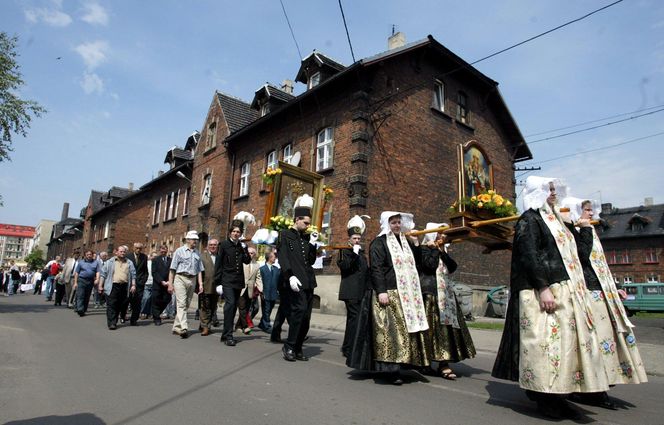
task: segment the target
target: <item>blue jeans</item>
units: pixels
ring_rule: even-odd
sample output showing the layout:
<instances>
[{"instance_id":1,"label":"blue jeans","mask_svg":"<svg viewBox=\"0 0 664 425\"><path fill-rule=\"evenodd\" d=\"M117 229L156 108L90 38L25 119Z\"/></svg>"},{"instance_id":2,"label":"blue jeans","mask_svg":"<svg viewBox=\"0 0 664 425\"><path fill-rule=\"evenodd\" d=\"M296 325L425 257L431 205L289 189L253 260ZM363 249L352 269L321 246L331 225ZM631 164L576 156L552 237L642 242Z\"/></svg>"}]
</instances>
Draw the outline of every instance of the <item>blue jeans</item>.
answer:
<instances>
[{"instance_id":1,"label":"blue jeans","mask_svg":"<svg viewBox=\"0 0 664 425\"><path fill-rule=\"evenodd\" d=\"M262 315L261 320L258 326L261 329L266 330L270 330L271 326L271 322L270 318L271 312L276 302L275 300L269 300L261 299L261 307Z\"/></svg>"},{"instance_id":2,"label":"blue jeans","mask_svg":"<svg viewBox=\"0 0 664 425\"><path fill-rule=\"evenodd\" d=\"M53 279L54 281L54 276L49 276L46 281L46 285L45 292L44 290L46 300L50 301L52 299L54 288Z\"/></svg>"},{"instance_id":3,"label":"blue jeans","mask_svg":"<svg viewBox=\"0 0 664 425\"><path fill-rule=\"evenodd\" d=\"M18 284L20 284L20 280L18 280L10 279L7 289L7 291L8 295L12 295L16 292L14 292L14 287Z\"/></svg>"},{"instance_id":4,"label":"blue jeans","mask_svg":"<svg viewBox=\"0 0 664 425\"><path fill-rule=\"evenodd\" d=\"M78 281L78 285L76 291L76 310L79 314L87 312L90 296L93 288L93 282L90 280L83 279L79 277Z\"/></svg>"},{"instance_id":5,"label":"blue jeans","mask_svg":"<svg viewBox=\"0 0 664 425\"><path fill-rule=\"evenodd\" d=\"M152 285L146 285L144 289L143 296L141 303L141 314L150 315L151 313L152 288Z\"/></svg>"}]
</instances>

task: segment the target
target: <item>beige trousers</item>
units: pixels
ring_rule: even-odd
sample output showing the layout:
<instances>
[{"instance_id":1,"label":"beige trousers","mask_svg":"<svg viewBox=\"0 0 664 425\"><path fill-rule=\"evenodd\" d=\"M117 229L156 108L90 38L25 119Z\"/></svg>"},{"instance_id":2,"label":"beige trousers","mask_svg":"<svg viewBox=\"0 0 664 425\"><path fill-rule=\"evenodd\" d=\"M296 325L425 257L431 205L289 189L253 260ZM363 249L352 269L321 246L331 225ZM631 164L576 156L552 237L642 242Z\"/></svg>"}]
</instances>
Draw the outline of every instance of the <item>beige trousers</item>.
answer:
<instances>
[{"instance_id":1,"label":"beige trousers","mask_svg":"<svg viewBox=\"0 0 664 425\"><path fill-rule=\"evenodd\" d=\"M194 285L196 277L188 277L176 274L174 278L174 290L176 301L176 313L173 325L173 331L180 332L184 330L188 330L187 316L187 312L193 297Z\"/></svg>"}]
</instances>

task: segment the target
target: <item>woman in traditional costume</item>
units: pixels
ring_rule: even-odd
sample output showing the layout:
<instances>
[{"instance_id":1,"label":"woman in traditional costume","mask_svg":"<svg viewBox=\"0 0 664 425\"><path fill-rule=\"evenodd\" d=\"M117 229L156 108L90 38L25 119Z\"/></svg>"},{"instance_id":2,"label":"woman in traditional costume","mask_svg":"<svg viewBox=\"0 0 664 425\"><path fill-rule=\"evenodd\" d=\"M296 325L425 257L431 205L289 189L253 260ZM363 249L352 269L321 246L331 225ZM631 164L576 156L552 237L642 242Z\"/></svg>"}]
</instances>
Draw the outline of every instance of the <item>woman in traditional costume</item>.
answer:
<instances>
[{"instance_id":1,"label":"woman in traditional costume","mask_svg":"<svg viewBox=\"0 0 664 425\"><path fill-rule=\"evenodd\" d=\"M417 268L421 258L421 249L416 237L407 238L402 231L410 231L414 226L412 214L387 211L381 214L381 231L370 247L370 273L375 294L372 307L373 339L373 357L375 370L388 373L392 383L399 386L402 382L399 372L402 367L424 367L429 365L429 357L426 352L425 333L429 327L421 291Z\"/></svg>"},{"instance_id":2,"label":"woman in traditional costume","mask_svg":"<svg viewBox=\"0 0 664 425\"><path fill-rule=\"evenodd\" d=\"M554 418L578 418L579 414L565 399L568 394L607 391L608 378L604 369L590 298L586 296L584 277L573 233L574 227L565 225L556 206L558 197L566 197L567 188L560 179L531 176L527 179L523 197L525 211L516 224L513 242L511 269L511 288L505 327L492 375L497 378L518 381L530 399L537 402L538 409L543 415Z\"/></svg>"},{"instance_id":3,"label":"woman in traditional costume","mask_svg":"<svg viewBox=\"0 0 664 425\"><path fill-rule=\"evenodd\" d=\"M647 381L646 373L632 329L634 326L628 318L621 300L620 292L616 286L607 263L600 240L591 222L594 216L599 215L600 205L596 202L574 198L566 198L562 204L570 209L570 216L579 228L577 240L577 247L594 316L603 360L610 384L636 384ZM611 409L616 409L606 392L593 394L577 394L571 399Z\"/></svg>"},{"instance_id":4,"label":"woman in traditional costume","mask_svg":"<svg viewBox=\"0 0 664 425\"><path fill-rule=\"evenodd\" d=\"M438 363L436 374L450 380L454 380L458 377L449 366L449 362L458 362L475 356L476 352L473 342L451 283L448 276L456 270L457 264L448 254L445 247L445 237L443 233L430 232L426 234L422 242L422 260L420 270L420 281L429 328L425 333L429 360ZM446 223L429 223L425 226L427 230L443 227Z\"/></svg>"}]
</instances>

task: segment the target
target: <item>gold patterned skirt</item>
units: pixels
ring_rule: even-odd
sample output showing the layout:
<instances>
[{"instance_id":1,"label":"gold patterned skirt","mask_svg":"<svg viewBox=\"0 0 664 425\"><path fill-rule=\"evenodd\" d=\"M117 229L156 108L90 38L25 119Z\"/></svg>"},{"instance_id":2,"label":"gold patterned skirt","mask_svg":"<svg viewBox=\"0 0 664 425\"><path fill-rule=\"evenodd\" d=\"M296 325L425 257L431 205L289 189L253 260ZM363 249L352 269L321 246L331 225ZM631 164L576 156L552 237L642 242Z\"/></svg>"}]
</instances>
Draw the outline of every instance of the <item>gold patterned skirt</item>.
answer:
<instances>
[{"instance_id":1,"label":"gold patterned skirt","mask_svg":"<svg viewBox=\"0 0 664 425\"><path fill-rule=\"evenodd\" d=\"M549 314L540 309L538 293L533 289L519 291L520 315L519 319L520 345L519 368L519 383L521 388L538 392L558 394L567 394L577 392L600 392L608 390L608 378L603 366L596 328L590 329L586 323L585 310L571 290L569 280L549 286L558 306L554 313Z\"/></svg>"},{"instance_id":2,"label":"gold patterned skirt","mask_svg":"<svg viewBox=\"0 0 664 425\"><path fill-rule=\"evenodd\" d=\"M636 340L633 333L617 333L611 321L603 291L599 290L588 291L587 297L590 297L593 316L595 318L600 350L609 380L609 384L635 384L647 382L646 372L638 349L636 345Z\"/></svg>"},{"instance_id":3,"label":"gold patterned skirt","mask_svg":"<svg viewBox=\"0 0 664 425\"><path fill-rule=\"evenodd\" d=\"M466 359L475 357L476 351L469 331L464 318L460 307L457 308L457 316L460 328L456 329L451 325L447 325L441 324L440 317L440 312L436 295L430 294L424 294L425 309L429 326L429 330L425 332L425 337L426 351L430 356L429 360L440 362L458 362Z\"/></svg>"},{"instance_id":4,"label":"gold patterned skirt","mask_svg":"<svg viewBox=\"0 0 664 425\"><path fill-rule=\"evenodd\" d=\"M372 307L374 360L379 362L392 363L421 367L429 365L430 354L426 352L425 332L408 333L405 320L401 306L398 291L396 289L387 291L389 302L388 306L380 306L377 297L374 293Z\"/></svg>"}]
</instances>

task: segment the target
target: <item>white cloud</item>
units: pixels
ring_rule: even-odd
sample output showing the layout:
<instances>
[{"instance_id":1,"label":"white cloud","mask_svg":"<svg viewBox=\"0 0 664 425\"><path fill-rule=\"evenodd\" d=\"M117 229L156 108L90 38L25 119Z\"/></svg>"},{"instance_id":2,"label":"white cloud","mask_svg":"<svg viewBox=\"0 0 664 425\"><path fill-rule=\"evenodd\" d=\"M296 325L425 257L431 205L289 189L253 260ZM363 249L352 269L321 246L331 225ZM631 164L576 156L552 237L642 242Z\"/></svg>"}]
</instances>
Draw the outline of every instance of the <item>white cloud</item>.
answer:
<instances>
[{"instance_id":1,"label":"white cloud","mask_svg":"<svg viewBox=\"0 0 664 425\"><path fill-rule=\"evenodd\" d=\"M91 94L95 93L99 94L103 93L104 89L104 82L96 73L92 72L85 72L82 79L80 83L82 87L86 94Z\"/></svg>"},{"instance_id":2,"label":"white cloud","mask_svg":"<svg viewBox=\"0 0 664 425\"><path fill-rule=\"evenodd\" d=\"M116 101L118 101L120 97L119 96L117 93L114 92L109 94L111 98L115 100Z\"/></svg>"},{"instance_id":3,"label":"white cloud","mask_svg":"<svg viewBox=\"0 0 664 425\"><path fill-rule=\"evenodd\" d=\"M56 27L66 27L72 22L72 18L67 14L59 10L51 10L44 8L34 8L23 11L27 21L35 24L41 22Z\"/></svg>"},{"instance_id":4,"label":"white cloud","mask_svg":"<svg viewBox=\"0 0 664 425\"><path fill-rule=\"evenodd\" d=\"M92 25L108 25L109 17L106 9L97 3L91 2L84 4L84 15L80 18L84 21Z\"/></svg>"},{"instance_id":5,"label":"white cloud","mask_svg":"<svg viewBox=\"0 0 664 425\"><path fill-rule=\"evenodd\" d=\"M87 68L91 70L97 67L107 59L106 54L108 50L108 42L101 40L85 43L79 45L74 49L83 59Z\"/></svg>"}]
</instances>

